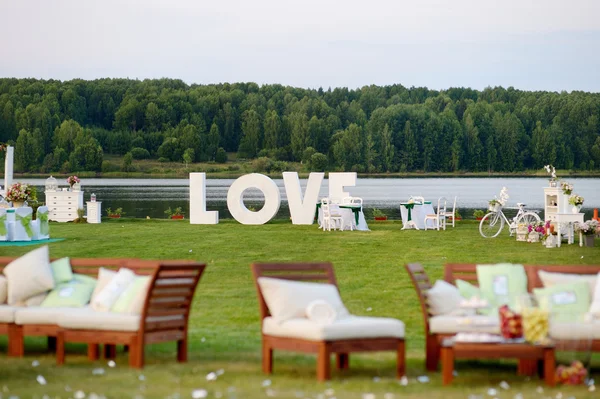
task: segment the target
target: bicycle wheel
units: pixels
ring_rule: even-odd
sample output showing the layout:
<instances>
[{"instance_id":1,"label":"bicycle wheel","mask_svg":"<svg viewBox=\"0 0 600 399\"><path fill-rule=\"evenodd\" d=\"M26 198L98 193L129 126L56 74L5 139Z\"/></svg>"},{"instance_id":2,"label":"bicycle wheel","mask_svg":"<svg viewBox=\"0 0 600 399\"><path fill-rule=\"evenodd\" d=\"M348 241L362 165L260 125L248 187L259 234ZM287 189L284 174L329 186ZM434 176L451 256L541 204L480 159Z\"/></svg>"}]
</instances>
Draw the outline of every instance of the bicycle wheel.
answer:
<instances>
[{"instance_id":1,"label":"bicycle wheel","mask_svg":"<svg viewBox=\"0 0 600 399\"><path fill-rule=\"evenodd\" d=\"M516 225L522 224L529 225L533 223L539 222L541 220L539 216L536 213L532 212L526 212L520 216L519 217L516 221Z\"/></svg>"},{"instance_id":2,"label":"bicycle wheel","mask_svg":"<svg viewBox=\"0 0 600 399\"><path fill-rule=\"evenodd\" d=\"M492 238L498 236L503 228L504 222L500 212L491 212L484 216L480 223L479 230L482 237L487 238Z\"/></svg>"}]
</instances>

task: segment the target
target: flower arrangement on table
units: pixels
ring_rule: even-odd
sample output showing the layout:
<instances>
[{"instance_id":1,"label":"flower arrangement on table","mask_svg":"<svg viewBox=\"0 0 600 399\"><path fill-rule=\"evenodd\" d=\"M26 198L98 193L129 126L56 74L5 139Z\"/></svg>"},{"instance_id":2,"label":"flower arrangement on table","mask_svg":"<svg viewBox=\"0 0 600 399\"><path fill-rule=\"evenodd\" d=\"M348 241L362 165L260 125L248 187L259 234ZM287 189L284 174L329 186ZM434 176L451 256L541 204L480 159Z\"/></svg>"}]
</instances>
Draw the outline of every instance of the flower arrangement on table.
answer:
<instances>
[{"instance_id":1,"label":"flower arrangement on table","mask_svg":"<svg viewBox=\"0 0 600 399\"><path fill-rule=\"evenodd\" d=\"M415 203L415 201L412 197L406 202L410 204L411 204Z\"/></svg>"},{"instance_id":2,"label":"flower arrangement on table","mask_svg":"<svg viewBox=\"0 0 600 399\"><path fill-rule=\"evenodd\" d=\"M575 230L576 232L580 232L584 235L590 236L598 234L600 234L600 224L598 221L594 220L589 220L582 223L575 223Z\"/></svg>"},{"instance_id":3,"label":"flower arrangement on table","mask_svg":"<svg viewBox=\"0 0 600 399\"><path fill-rule=\"evenodd\" d=\"M583 205L584 201L584 197L581 196L576 194L574 194L569 197L569 204L573 205L574 206L579 206Z\"/></svg>"},{"instance_id":4,"label":"flower arrangement on table","mask_svg":"<svg viewBox=\"0 0 600 399\"><path fill-rule=\"evenodd\" d=\"M6 200L12 202L22 202L37 199L37 192L35 186L26 184L18 183L14 183L7 191L6 196Z\"/></svg>"},{"instance_id":5,"label":"flower arrangement on table","mask_svg":"<svg viewBox=\"0 0 600 399\"><path fill-rule=\"evenodd\" d=\"M567 195L571 195L571 194L573 190L573 186L572 184L565 181L561 182L561 188L563 192L563 194Z\"/></svg>"},{"instance_id":6,"label":"flower arrangement on table","mask_svg":"<svg viewBox=\"0 0 600 399\"><path fill-rule=\"evenodd\" d=\"M532 243L539 242L540 240L544 235L546 231L546 226L544 222L540 221L528 225L527 230L528 228L528 236L527 241Z\"/></svg>"},{"instance_id":7,"label":"flower arrangement on table","mask_svg":"<svg viewBox=\"0 0 600 399\"><path fill-rule=\"evenodd\" d=\"M551 177L550 182L554 182L558 181L558 179L556 173L555 167L551 165L545 165L544 168L547 172L547 173L551 175Z\"/></svg>"},{"instance_id":8,"label":"flower arrangement on table","mask_svg":"<svg viewBox=\"0 0 600 399\"><path fill-rule=\"evenodd\" d=\"M67 182L72 188L74 184L79 183L80 183L80 179L77 176L73 175L74 176L70 176L67 178Z\"/></svg>"}]
</instances>

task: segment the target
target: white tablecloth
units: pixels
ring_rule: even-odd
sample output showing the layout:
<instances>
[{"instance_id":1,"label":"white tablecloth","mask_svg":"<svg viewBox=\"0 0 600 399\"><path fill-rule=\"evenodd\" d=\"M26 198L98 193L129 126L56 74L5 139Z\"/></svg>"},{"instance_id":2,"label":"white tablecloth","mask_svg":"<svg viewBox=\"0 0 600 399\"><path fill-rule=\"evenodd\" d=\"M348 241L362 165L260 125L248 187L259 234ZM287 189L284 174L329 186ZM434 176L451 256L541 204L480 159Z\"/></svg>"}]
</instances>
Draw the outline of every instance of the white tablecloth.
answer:
<instances>
[{"instance_id":1,"label":"white tablecloth","mask_svg":"<svg viewBox=\"0 0 600 399\"><path fill-rule=\"evenodd\" d=\"M14 212L15 208L7 208L7 222L6 220L7 235L1 241L20 241L15 233L16 229L17 223L21 223L16 220L16 216ZM38 220L32 220L30 225L33 232L33 237L30 239L34 240L39 234L40 227ZM9 213L8 210L12 210Z\"/></svg>"},{"instance_id":2,"label":"white tablecloth","mask_svg":"<svg viewBox=\"0 0 600 399\"><path fill-rule=\"evenodd\" d=\"M425 218L427 214L435 214L434 208L431 203L426 203L423 205L415 204L411 212L411 218L416 224L419 229L425 229ZM408 220L408 210L403 204L400 207L401 212L401 216L403 224L406 224ZM427 226L432 228L436 225L433 220L427 220Z\"/></svg>"},{"instance_id":3,"label":"white tablecloth","mask_svg":"<svg viewBox=\"0 0 600 399\"><path fill-rule=\"evenodd\" d=\"M356 224L356 219L354 213L351 209L345 208L338 208L335 213L339 213L342 217L344 228L344 230L350 230L351 225L355 230L364 231L370 231L366 222L363 211L359 211L359 218L358 227ZM322 211L319 206L318 213L318 220L319 228L322 228Z\"/></svg>"}]
</instances>

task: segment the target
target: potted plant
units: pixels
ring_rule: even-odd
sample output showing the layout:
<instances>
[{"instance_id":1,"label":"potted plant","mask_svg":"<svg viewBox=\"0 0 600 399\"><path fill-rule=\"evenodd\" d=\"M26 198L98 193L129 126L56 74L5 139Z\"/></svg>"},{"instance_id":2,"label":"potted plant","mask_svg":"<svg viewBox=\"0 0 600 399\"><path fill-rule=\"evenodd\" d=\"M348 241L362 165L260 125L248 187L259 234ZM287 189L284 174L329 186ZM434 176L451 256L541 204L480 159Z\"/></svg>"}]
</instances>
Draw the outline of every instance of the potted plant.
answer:
<instances>
[{"instance_id":1,"label":"potted plant","mask_svg":"<svg viewBox=\"0 0 600 399\"><path fill-rule=\"evenodd\" d=\"M113 211L111 208L107 208L106 210L109 217L110 218L122 218L120 217L126 213L124 212L123 212L122 208L118 208Z\"/></svg>"},{"instance_id":2,"label":"potted plant","mask_svg":"<svg viewBox=\"0 0 600 399\"><path fill-rule=\"evenodd\" d=\"M485 214L486 213L482 210L476 210L473 212L473 216L474 216L476 220L482 220Z\"/></svg>"},{"instance_id":3,"label":"potted plant","mask_svg":"<svg viewBox=\"0 0 600 399\"><path fill-rule=\"evenodd\" d=\"M573 186L572 184L565 181L564 181L562 182L561 183L561 187L563 194L567 195L571 195L571 194L573 190Z\"/></svg>"},{"instance_id":4,"label":"potted plant","mask_svg":"<svg viewBox=\"0 0 600 399\"><path fill-rule=\"evenodd\" d=\"M554 167L551 165L545 165L544 168L551 177L549 180L549 183L550 187L557 187L558 183L558 179L556 173L555 167Z\"/></svg>"},{"instance_id":5,"label":"potted plant","mask_svg":"<svg viewBox=\"0 0 600 399\"><path fill-rule=\"evenodd\" d=\"M456 210L454 213L454 219L455 221L459 221L462 220L462 215Z\"/></svg>"},{"instance_id":6,"label":"potted plant","mask_svg":"<svg viewBox=\"0 0 600 399\"><path fill-rule=\"evenodd\" d=\"M582 233L585 239L585 247L593 247L594 245L595 236L600 233L600 223L595 220L588 220L581 224L576 222L575 227L575 231Z\"/></svg>"},{"instance_id":7,"label":"potted plant","mask_svg":"<svg viewBox=\"0 0 600 399\"><path fill-rule=\"evenodd\" d=\"M173 210L169 207L165 212L166 215L171 219L184 219L184 214L182 210L182 207L178 207Z\"/></svg>"},{"instance_id":8,"label":"potted plant","mask_svg":"<svg viewBox=\"0 0 600 399\"><path fill-rule=\"evenodd\" d=\"M584 202L584 198L583 197L576 194L572 194L569 198L569 204L573 205L572 212L575 213L579 213Z\"/></svg>"},{"instance_id":9,"label":"potted plant","mask_svg":"<svg viewBox=\"0 0 600 399\"><path fill-rule=\"evenodd\" d=\"M377 208L373 208L372 211L373 216L376 221L383 221L387 220L387 215L384 214L381 210Z\"/></svg>"}]
</instances>

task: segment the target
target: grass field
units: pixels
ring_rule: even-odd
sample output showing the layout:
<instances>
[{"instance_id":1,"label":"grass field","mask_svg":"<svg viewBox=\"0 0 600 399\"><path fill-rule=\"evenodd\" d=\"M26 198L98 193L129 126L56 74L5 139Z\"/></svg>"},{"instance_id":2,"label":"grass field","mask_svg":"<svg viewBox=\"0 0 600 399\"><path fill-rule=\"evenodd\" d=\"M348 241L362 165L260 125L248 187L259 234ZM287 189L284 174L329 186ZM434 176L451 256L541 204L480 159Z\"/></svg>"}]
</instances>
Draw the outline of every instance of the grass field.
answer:
<instances>
[{"instance_id":1,"label":"grass field","mask_svg":"<svg viewBox=\"0 0 600 399\"><path fill-rule=\"evenodd\" d=\"M276 222L261 226L244 226L232 221L224 221L214 226L192 226L186 221L123 219L106 221L98 225L76 224L51 224L51 235L67 239L50 245L51 257L129 257L173 259L192 259L206 262L208 266L197 290L190 322L190 355L188 364L176 364L174 344L151 346L146 352L147 367L141 372L128 369L125 355L120 350L116 368L109 368L105 362L88 363L83 345L70 346L66 366L56 369L53 355L46 352L43 339L27 339L25 359L6 358L6 337L0 337L0 397L74 397L77 390L113 398L189 398L193 389L207 389L209 397L238 398L259 398L269 396L288 398L361 398L368 392L379 398L466 398L470 395L488 397L487 390L492 387L498 390L497 398L512 398L520 392L525 398L562 397L596 397L582 387L544 388L543 395L535 391L542 384L536 377L531 380L516 376L515 362L457 362L458 376L451 387L442 387L440 373L424 373L423 323L417 298L403 266L405 262L422 262L433 280L441 277L443 264L447 262L498 262L568 264L600 264L600 249L564 245L559 249L546 249L540 244L517 243L506 234L488 241L479 236L476 222L459 222L456 228L445 231L401 231L401 223L371 223L371 232L322 232L315 226L293 226L288 222ZM258 305L249 266L253 261L330 261L334 264L343 300L353 314L395 317L404 320L407 328L408 386L402 386L394 379L395 361L392 353L382 353L352 356L350 372L332 371L332 382L320 384L315 381L315 357L275 352L274 374L268 378L261 373ZM0 247L0 254L14 256L22 255L35 247ZM206 381L206 375L221 369L225 372L215 381ZM600 357L594 359L596 380L600 378ZM428 374L430 383L418 383L416 377ZM506 392L497 385L505 380L512 386ZM44 376L48 385L41 385L35 380L38 375ZM574 354L564 353L563 360L573 359ZM99 375L92 372L103 367L105 374ZM40 365L33 368L32 361L39 361Z\"/></svg>"}]
</instances>

